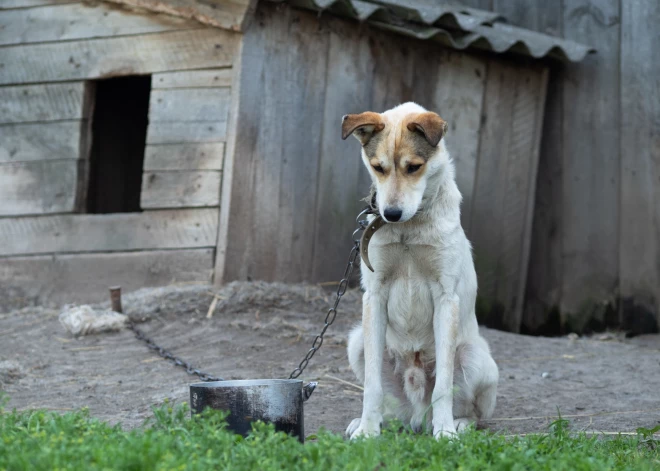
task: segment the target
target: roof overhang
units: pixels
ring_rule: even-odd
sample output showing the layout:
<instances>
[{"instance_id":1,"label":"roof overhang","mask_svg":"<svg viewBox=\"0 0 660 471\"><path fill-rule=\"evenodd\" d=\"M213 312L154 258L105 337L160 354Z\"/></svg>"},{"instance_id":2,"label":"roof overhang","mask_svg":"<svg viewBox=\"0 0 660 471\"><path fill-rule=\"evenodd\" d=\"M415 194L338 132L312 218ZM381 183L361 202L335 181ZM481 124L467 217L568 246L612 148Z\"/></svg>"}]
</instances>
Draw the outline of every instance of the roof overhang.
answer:
<instances>
[{"instance_id":1,"label":"roof overhang","mask_svg":"<svg viewBox=\"0 0 660 471\"><path fill-rule=\"evenodd\" d=\"M294 6L319 12L327 11L333 14L368 23L376 27L422 40L433 40L441 43L445 46L459 50L476 49L502 54L511 54L527 56L537 59L549 57L564 61L579 62L589 54L595 52L594 48L586 45L507 24L502 16L493 12L458 6L433 0L269 0L283 2Z\"/></svg>"}]
</instances>

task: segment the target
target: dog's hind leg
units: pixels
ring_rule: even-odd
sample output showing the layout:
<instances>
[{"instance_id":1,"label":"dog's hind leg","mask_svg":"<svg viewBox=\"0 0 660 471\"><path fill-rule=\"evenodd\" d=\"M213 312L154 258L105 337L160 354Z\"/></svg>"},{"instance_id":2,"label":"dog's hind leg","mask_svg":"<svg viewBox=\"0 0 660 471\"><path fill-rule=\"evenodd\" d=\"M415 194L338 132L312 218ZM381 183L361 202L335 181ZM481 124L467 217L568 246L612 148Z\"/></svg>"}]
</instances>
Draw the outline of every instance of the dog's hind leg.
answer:
<instances>
[{"instance_id":1,"label":"dog's hind leg","mask_svg":"<svg viewBox=\"0 0 660 471\"><path fill-rule=\"evenodd\" d=\"M360 384L364 384L364 348L363 329L361 325L354 327L349 334L347 348L347 352L349 364Z\"/></svg>"},{"instance_id":2,"label":"dog's hind leg","mask_svg":"<svg viewBox=\"0 0 660 471\"><path fill-rule=\"evenodd\" d=\"M456 430L461 431L480 420L487 419L491 417L495 407L498 377L498 369L490 354L486 341L479 336L477 339L459 346L456 353L454 380L455 389L453 403Z\"/></svg>"}]
</instances>

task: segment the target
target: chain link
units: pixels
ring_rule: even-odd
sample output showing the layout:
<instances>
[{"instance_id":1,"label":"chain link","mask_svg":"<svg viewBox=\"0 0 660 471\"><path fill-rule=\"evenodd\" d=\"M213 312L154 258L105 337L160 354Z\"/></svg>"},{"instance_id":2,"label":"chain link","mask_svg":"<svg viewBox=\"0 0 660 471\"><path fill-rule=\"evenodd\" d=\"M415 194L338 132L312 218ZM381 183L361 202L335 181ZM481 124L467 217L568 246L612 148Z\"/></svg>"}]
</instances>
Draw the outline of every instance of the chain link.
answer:
<instances>
[{"instance_id":1,"label":"chain link","mask_svg":"<svg viewBox=\"0 0 660 471\"><path fill-rule=\"evenodd\" d=\"M322 330L315 338L311 347L296 368L290 374L289 379L295 379L299 377L315 354L321 347L323 343L325 333L335 320L338 306L342 297L346 291L358 257L360 252L360 242L359 233L365 229L368 225L365 220L359 219L363 216L373 213L373 208L369 206L358 215L357 220L359 227L353 232L353 246L349 255L348 262L341 280L337 289L335 300L333 305L327 312Z\"/></svg>"},{"instance_id":2,"label":"chain link","mask_svg":"<svg viewBox=\"0 0 660 471\"><path fill-rule=\"evenodd\" d=\"M295 379L300 376L314 355L322 346L326 332L336 319L338 306L342 297L346 291L358 257L360 252L360 239L359 235L368 225L368 221L359 219L374 212L373 206L368 206L358 214L357 220L359 227L353 232L353 246L350 252L347 265L342 278L337 289L334 305L327 311L322 330L315 338L310 349L296 368L291 373L288 379ZM134 322L128 322L128 328L134 332L136 338L144 342L152 350L165 359L180 367L184 368L188 374L197 376L203 381L224 381L223 378L213 376L194 367L190 364L157 344L143 332L135 326Z\"/></svg>"},{"instance_id":3,"label":"chain link","mask_svg":"<svg viewBox=\"0 0 660 471\"><path fill-rule=\"evenodd\" d=\"M194 367L184 360L176 356L169 351L158 345L142 331L136 327L133 322L128 322L128 328L133 331L137 339L144 341L147 346L163 358L172 362L177 366L184 368L188 374L198 376L203 381L223 381L222 378L213 376Z\"/></svg>"}]
</instances>

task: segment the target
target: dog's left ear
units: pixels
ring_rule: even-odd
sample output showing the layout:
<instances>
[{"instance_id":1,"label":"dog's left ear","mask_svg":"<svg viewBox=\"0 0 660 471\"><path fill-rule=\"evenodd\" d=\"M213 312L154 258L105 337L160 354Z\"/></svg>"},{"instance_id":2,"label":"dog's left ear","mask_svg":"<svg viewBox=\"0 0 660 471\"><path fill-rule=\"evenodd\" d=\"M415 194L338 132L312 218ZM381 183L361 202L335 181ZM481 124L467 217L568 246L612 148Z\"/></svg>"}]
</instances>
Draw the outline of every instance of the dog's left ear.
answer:
<instances>
[{"instance_id":1,"label":"dog's left ear","mask_svg":"<svg viewBox=\"0 0 660 471\"><path fill-rule=\"evenodd\" d=\"M438 114L431 112L425 112L413 117L407 125L408 130L422 134L431 146L436 147L447 131L447 124Z\"/></svg>"},{"instance_id":2,"label":"dog's left ear","mask_svg":"<svg viewBox=\"0 0 660 471\"><path fill-rule=\"evenodd\" d=\"M383 130L385 126L384 122L380 114L373 112L365 112L358 114L349 114L342 117L342 139L345 140L350 134L354 134L356 138L360 141L363 146L367 144L373 135Z\"/></svg>"}]
</instances>

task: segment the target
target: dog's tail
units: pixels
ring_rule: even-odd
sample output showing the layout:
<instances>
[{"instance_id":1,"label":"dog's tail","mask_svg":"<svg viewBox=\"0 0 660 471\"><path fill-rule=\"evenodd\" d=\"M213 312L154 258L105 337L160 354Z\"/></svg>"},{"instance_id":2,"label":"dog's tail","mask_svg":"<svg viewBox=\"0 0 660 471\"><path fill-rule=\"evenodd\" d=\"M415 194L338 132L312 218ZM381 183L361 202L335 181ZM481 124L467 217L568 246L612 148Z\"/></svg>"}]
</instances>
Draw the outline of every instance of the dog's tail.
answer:
<instances>
[{"instance_id":1,"label":"dog's tail","mask_svg":"<svg viewBox=\"0 0 660 471\"><path fill-rule=\"evenodd\" d=\"M419 352L416 351L414 361L406 369L403 376L404 382L404 391L409 401L413 404L420 404L424 402L427 389L427 376L421 361Z\"/></svg>"}]
</instances>

